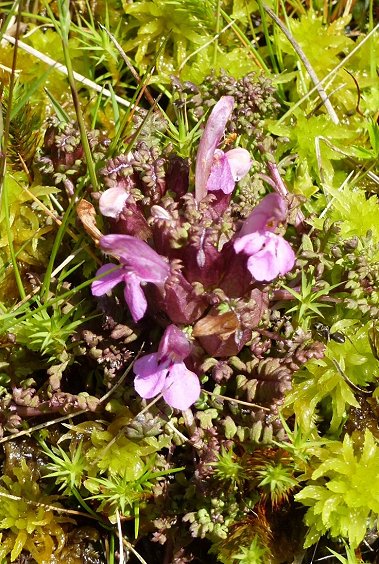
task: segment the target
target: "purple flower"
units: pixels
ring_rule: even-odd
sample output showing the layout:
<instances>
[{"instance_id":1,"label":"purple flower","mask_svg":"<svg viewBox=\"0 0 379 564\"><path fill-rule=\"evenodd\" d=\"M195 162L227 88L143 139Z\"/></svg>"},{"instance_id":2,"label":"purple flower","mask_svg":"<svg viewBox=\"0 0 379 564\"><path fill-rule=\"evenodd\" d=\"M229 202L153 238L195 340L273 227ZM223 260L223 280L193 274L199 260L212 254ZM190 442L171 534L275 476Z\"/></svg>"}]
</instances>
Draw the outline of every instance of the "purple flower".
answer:
<instances>
[{"instance_id":1,"label":"purple flower","mask_svg":"<svg viewBox=\"0 0 379 564\"><path fill-rule=\"evenodd\" d=\"M273 233L274 229L286 219L287 203L277 194L269 194L259 204L245 221L233 246L236 253L242 253L248 255L247 268L256 281L270 281L280 275L284 275L293 268L295 261L295 255L289 243L280 235Z\"/></svg>"},{"instance_id":2,"label":"purple flower","mask_svg":"<svg viewBox=\"0 0 379 564\"><path fill-rule=\"evenodd\" d=\"M112 230L118 234L125 234L138 237L145 240L151 236L151 232L146 220L142 212L133 198L124 186L119 185L107 189L101 196L99 200L99 207L101 214L109 218Z\"/></svg>"},{"instance_id":3,"label":"purple flower","mask_svg":"<svg viewBox=\"0 0 379 564\"><path fill-rule=\"evenodd\" d=\"M274 231L278 226L286 221L288 210L286 200L276 193L271 193L266 195L250 214L244 222L238 235L241 237L247 234L257 231Z\"/></svg>"},{"instance_id":4,"label":"purple flower","mask_svg":"<svg viewBox=\"0 0 379 564\"><path fill-rule=\"evenodd\" d=\"M271 281L280 275L284 275L293 268L295 260L295 256L291 247L284 238L271 232L268 231L264 232L257 232L249 234L237 239L234 243L234 248L237 253L243 252L249 256L247 263L247 267L253 277L258 281Z\"/></svg>"},{"instance_id":5,"label":"purple flower","mask_svg":"<svg viewBox=\"0 0 379 564\"><path fill-rule=\"evenodd\" d=\"M115 286L121 282L125 283L124 295L134 321L139 321L145 314L147 307L147 301L140 285L149 281L162 289L170 271L169 264L147 244L143 241L135 237L127 235L105 235L100 240L100 246L102 250L109 254L119 257L121 265L117 270L117 265L110 263L104 265L97 271L97 276L105 275L93 282L91 287L93 295L100 296L107 293Z\"/></svg>"},{"instance_id":6,"label":"purple flower","mask_svg":"<svg viewBox=\"0 0 379 564\"><path fill-rule=\"evenodd\" d=\"M235 183L245 176L251 167L251 160L248 151L242 148L235 148L224 153L221 149L216 149L214 153L210 174L206 185L207 191L215 191L220 190L225 194L231 194L235 188Z\"/></svg>"},{"instance_id":7,"label":"purple flower","mask_svg":"<svg viewBox=\"0 0 379 564\"><path fill-rule=\"evenodd\" d=\"M251 166L251 161L249 153L245 149L239 148L233 149L225 153L217 148L218 145L224 133L226 124L231 115L234 104L234 98L231 96L223 96L215 105L208 119L200 141L196 159L195 182L195 196L197 201L201 201L206 195L208 191L215 191L220 190L225 194L230 194L233 190L236 182L242 178L247 173Z\"/></svg>"},{"instance_id":8,"label":"purple flower","mask_svg":"<svg viewBox=\"0 0 379 564\"><path fill-rule=\"evenodd\" d=\"M140 396L146 399L152 398L161 393L167 404L176 409L186 410L197 400L200 394L200 384L197 375L186 367L183 361L190 353L191 346L183 332L174 325L170 325L166 328L159 345L158 352L146 355L135 362L133 368L136 375L134 383L135 389Z\"/></svg>"}]
</instances>

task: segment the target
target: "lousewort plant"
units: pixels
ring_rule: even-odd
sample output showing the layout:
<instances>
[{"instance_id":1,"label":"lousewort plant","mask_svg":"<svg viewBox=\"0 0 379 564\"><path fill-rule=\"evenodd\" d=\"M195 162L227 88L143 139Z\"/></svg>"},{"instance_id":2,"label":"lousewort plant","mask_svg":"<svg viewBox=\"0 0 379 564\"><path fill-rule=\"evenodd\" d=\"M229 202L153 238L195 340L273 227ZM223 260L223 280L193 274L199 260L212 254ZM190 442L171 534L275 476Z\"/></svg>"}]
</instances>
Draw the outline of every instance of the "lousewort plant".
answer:
<instances>
[{"instance_id":1,"label":"lousewort plant","mask_svg":"<svg viewBox=\"0 0 379 564\"><path fill-rule=\"evenodd\" d=\"M378 96L377 1L282 2L174 0L0 2L0 204L0 563L67 564L161 563L194 564L374 563L379 561L379 447L379 333Z\"/></svg>"},{"instance_id":2,"label":"lousewort plant","mask_svg":"<svg viewBox=\"0 0 379 564\"><path fill-rule=\"evenodd\" d=\"M120 268L111 262L101 267L92 286L92 292L96 297L105 294L121 281L125 284L124 297L134 321L138 322L147 313L166 316L169 321L158 350L137 360L134 366L136 391L144 398L152 398L161 392L168 405L185 410L198 399L200 391L197 376L185 366L184 361L193 362L189 342L177 324L182 326L192 338L198 336L203 351L221 357L237 353L250 338L263 313L263 292L256 287L259 282L270 281L290 271L295 263L295 255L290 245L277 230L286 225L288 206L282 197L274 193L267 195L240 226L238 219L233 221L230 210L230 202L235 185L250 169L251 159L247 149L237 148L224 152L218 147L234 105L233 96L223 96L215 105L204 128L196 157L195 194L188 193L174 201L167 197L149 208L132 200L133 178L123 185L110 188L100 197L100 211L116 221L116 226L124 222L121 217L131 205L151 229L151 235L144 242L145 230L139 230L140 223L129 222L129 234L110 234L100 238L100 247L106 253L119 258ZM229 317L229 326L225 337L221 332L206 328L224 322L219 308L215 307L215 295L223 294L222 305ZM237 310L239 304L246 304L254 313L247 322ZM223 222L225 215L231 218L229 233L224 233Z\"/></svg>"}]
</instances>

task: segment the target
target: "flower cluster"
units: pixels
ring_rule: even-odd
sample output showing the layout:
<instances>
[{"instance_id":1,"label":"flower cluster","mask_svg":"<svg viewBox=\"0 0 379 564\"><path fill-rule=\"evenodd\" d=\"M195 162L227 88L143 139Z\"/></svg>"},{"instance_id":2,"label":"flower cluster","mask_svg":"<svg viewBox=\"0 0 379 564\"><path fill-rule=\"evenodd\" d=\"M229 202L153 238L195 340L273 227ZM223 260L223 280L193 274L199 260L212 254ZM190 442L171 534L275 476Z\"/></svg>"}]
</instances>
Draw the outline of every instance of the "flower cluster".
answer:
<instances>
[{"instance_id":1,"label":"flower cluster","mask_svg":"<svg viewBox=\"0 0 379 564\"><path fill-rule=\"evenodd\" d=\"M196 158L194 193L183 193L182 187L189 182L157 182L153 199L138 185L132 165L135 156L132 152L112 164L112 183L99 199L100 213L109 218L114 233L101 237L100 246L104 252L117 258L120 264L108 263L101 267L92 286L93 295L100 296L107 293L119 283L123 282L125 299L135 324L149 314L168 321L162 323L166 327L158 350L137 360L134 365L136 392L145 399L162 394L167 403L174 408L186 409L199 398L200 386L197 375L187 367L184 361L196 370L199 356L207 354L221 358L237 354L249 340L267 308L267 292L264 284L290 271L296 262L294 252L280 232L286 224L288 210L285 198L275 193L268 194L242 223L232 214L231 199L235 185L251 168L251 159L247 150L237 147L224 152L219 146L234 105L233 96L222 96L214 107L203 130Z\"/></svg>"}]
</instances>

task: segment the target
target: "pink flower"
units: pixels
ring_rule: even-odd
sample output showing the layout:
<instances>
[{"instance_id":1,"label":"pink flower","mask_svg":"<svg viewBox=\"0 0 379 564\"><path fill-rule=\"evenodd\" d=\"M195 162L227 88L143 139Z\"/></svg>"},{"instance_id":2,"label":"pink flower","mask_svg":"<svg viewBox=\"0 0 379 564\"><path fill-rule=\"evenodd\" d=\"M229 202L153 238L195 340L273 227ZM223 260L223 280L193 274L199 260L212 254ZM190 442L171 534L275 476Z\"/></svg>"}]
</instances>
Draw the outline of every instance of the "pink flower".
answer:
<instances>
[{"instance_id":1,"label":"pink flower","mask_svg":"<svg viewBox=\"0 0 379 564\"><path fill-rule=\"evenodd\" d=\"M233 246L236 253L242 253L248 255L247 268L256 281L271 281L280 275L284 275L293 268L295 261L295 255L289 243L280 235L273 233L274 229L286 219L287 209L287 203L277 194L269 194L259 204L245 221Z\"/></svg>"},{"instance_id":2,"label":"pink flower","mask_svg":"<svg viewBox=\"0 0 379 564\"><path fill-rule=\"evenodd\" d=\"M146 355L135 362L133 368L136 375L134 383L135 389L140 396L146 399L152 398L161 393L167 404L176 409L186 410L198 399L201 390L197 375L191 371L187 369L183 361L190 353L191 347L184 333L174 325L170 325L166 329L160 342L158 352Z\"/></svg>"},{"instance_id":3,"label":"pink flower","mask_svg":"<svg viewBox=\"0 0 379 564\"><path fill-rule=\"evenodd\" d=\"M104 191L100 198L99 203L99 209L102 215L112 218L117 220L122 212L127 201L129 197L129 193L122 187L115 186Z\"/></svg>"},{"instance_id":4,"label":"pink flower","mask_svg":"<svg viewBox=\"0 0 379 564\"><path fill-rule=\"evenodd\" d=\"M238 235L241 237L249 233L257 231L273 231L281 224L286 222L288 210L286 200L276 193L270 193L263 198L260 202L253 210L244 222Z\"/></svg>"},{"instance_id":5,"label":"pink flower","mask_svg":"<svg viewBox=\"0 0 379 564\"><path fill-rule=\"evenodd\" d=\"M117 270L117 265L110 263L103 265L98 271L96 276L103 276L91 284L92 295L99 296L107 293L115 286L121 282L125 283L124 295L134 321L139 321L145 314L147 307L147 301L141 286L148 281L162 288L170 272L169 264L145 242L135 237L127 235L106 235L100 239L100 247L107 253L119 257L121 265Z\"/></svg>"},{"instance_id":6,"label":"pink flower","mask_svg":"<svg viewBox=\"0 0 379 564\"><path fill-rule=\"evenodd\" d=\"M234 98L231 96L223 96L215 105L209 117L199 144L196 161L195 180L195 196L197 201L201 201L206 195L208 191L216 191L220 190L225 194L230 194L233 190L236 182L246 175L251 166L251 161L249 153L245 149L239 148L233 149L225 153L217 148L218 145L224 133L226 124L231 115L234 104Z\"/></svg>"},{"instance_id":7,"label":"pink flower","mask_svg":"<svg viewBox=\"0 0 379 564\"><path fill-rule=\"evenodd\" d=\"M213 157L210 174L206 185L207 191L215 191L220 190L225 194L231 194L235 188L235 183L245 176L251 167L251 160L248 151L242 148L236 148L224 153L222 150L218 149L215 150Z\"/></svg>"}]
</instances>

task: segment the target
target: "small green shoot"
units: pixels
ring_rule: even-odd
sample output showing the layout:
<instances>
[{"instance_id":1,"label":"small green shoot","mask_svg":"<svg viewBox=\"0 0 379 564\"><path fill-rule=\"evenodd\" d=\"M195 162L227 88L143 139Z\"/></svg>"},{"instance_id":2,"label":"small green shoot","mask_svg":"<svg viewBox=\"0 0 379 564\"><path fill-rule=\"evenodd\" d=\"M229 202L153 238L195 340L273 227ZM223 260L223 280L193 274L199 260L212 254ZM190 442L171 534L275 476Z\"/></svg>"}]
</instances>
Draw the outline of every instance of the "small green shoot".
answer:
<instances>
[{"instance_id":1,"label":"small green shoot","mask_svg":"<svg viewBox=\"0 0 379 564\"><path fill-rule=\"evenodd\" d=\"M298 304L287 310L287 313L295 313L295 317L299 326L301 326L305 331L309 329L311 321L314 316L324 317L321 311L321 308L331 307L330 304L320 301L320 298L329 294L331 290L340 285L341 284L327 285L323 288L315 291L316 282L313 273L313 269L310 267L308 279L304 270L302 271L301 278L301 288L299 292L284 284L281 285L297 300Z\"/></svg>"},{"instance_id":2,"label":"small green shoot","mask_svg":"<svg viewBox=\"0 0 379 564\"><path fill-rule=\"evenodd\" d=\"M71 493L76 488L77 490L81 486L85 472L88 470L88 464L82 451L82 442L77 444L73 452L69 454L59 445L49 448L45 442L41 440L40 444L43 451L52 460L48 465L49 473L44 476L46 478L55 478L56 485L60 484L59 490L63 493Z\"/></svg>"}]
</instances>

